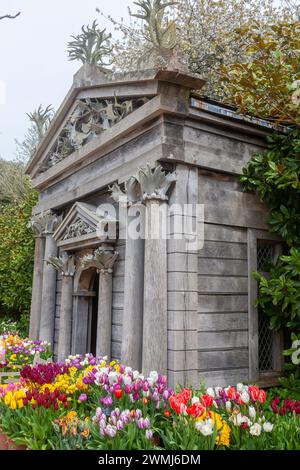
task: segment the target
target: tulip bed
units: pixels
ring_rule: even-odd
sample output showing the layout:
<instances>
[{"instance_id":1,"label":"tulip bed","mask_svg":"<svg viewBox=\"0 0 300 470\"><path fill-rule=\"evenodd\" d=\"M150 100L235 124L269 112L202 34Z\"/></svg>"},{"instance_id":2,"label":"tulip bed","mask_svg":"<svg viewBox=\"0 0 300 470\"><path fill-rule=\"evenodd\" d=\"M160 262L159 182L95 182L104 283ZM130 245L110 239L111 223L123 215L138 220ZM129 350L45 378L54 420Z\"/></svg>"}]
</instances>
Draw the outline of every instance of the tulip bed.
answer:
<instances>
[{"instance_id":1,"label":"tulip bed","mask_svg":"<svg viewBox=\"0 0 300 470\"><path fill-rule=\"evenodd\" d=\"M86 356L71 356L63 363L40 364L35 366L26 364L20 373L20 380L16 383L0 385L0 430L18 445L23 445L32 450L63 449L129 450L140 449L192 450L259 449L300 449L300 402L296 400L282 399L253 385L240 384L225 388L220 387L197 390L186 388L175 390L168 388L166 378L154 371L146 378L138 372L115 361L87 354Z\"/></svg>"}]
</instances>

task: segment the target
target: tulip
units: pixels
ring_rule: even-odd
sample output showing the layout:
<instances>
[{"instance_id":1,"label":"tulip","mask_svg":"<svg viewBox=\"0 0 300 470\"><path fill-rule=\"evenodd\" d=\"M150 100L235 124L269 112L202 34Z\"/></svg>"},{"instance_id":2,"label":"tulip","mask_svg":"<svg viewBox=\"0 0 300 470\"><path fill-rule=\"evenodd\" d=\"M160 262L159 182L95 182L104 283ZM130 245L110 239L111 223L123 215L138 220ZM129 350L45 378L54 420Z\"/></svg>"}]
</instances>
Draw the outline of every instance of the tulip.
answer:
<instances>
[{"instance_id":1,"label":"tulip","mask_svg":"<svg viewBox=\"0 0 300 470\"><path fill-rule=\"evenodd\" d=\"M150 427L150 420L149 418L145 418L144 421L144 428L147 429Z\"/></svg>"},{"instance_id":2,"label":"tulip","mask_svg":"<svg viewBox=\"0 0 300 470\"><path fill-rule=\"evenodd\" d=\"M86 394L84 393L83 393L79 396L78 401L81 403L86 402L88 398Z\"/></svg>"},{"instance_id":3,"label":"tulip","mask_svg":"<svg viewBox=\"0 0 300 470\"><path fill-rule=\"evenodd\" d=\"M145 435L148 440L151 440L153 437L153 433L150 429L146 429L146 431Z\"/></svg>"},{"instance_id":4,"label":"tulip","mask_svg":"<svg viewBox=\"0 0 300 470\"><path fill-rule=\"evenodd\" d=\"M138 418L137 425L138 423L138 427L141 431L144 427L144 420L145 419L141 418L139 420Z\"/></svg>"}]
</instances>

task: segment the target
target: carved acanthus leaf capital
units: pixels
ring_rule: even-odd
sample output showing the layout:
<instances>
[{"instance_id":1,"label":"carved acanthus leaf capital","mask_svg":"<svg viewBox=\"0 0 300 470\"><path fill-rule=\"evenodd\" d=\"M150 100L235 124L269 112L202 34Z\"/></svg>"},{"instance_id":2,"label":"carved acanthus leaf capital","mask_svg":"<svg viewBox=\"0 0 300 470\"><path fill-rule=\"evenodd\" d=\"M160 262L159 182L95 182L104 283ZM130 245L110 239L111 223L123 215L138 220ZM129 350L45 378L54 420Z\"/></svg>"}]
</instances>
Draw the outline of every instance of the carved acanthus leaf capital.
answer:
<instances>
[{"instance_id":1,"label":"carved acanthus leaf capital","mask_svg":"<svg viewBox=\"0 0 300 470\"><path fill-rule=\"evenodd\" d=\"M100 273L107 273L112 274L113 270L114 264L119 254L118 252L113 251L109 251L102 248L98 248L100 249L95 250L94 254L85 256L82 260L82 264L83 268L96 267Z\"/></svg>"},{"instance_id":2,"label":"carved acanthus leaf capital","mask_svg":"<svg viewBox=\"0 0 300 470\"><path fill-rule=\"evenodd\" d=\"M167 193L172 183L176 181L177 177L175 172L166 174L161 165L158 165L153 168L151 168L150 164L147 164L146 168L140 168L138 172L137 179L140 185L142 194L143 200L155 199L162 200L168 200Z\"/></svg>"},{"instance_id":3,"label":"carved acanthus leaf capital","mask_svg":"<svg viewBox=\"0 0 300 470\"><path fill-rule=\"evenodd\" d=\"M62 219L62 215L58 215L51 210L49 210L33 216L32 217L29 222L29 227L32 229L35 236L42 236L48 234L52 234L55 230L57 226L61 223Z\"/></svg>"},{"instance_id":4,"label":"carved acanthus leaf capital","mask_svg":"<svg viewBox=\"0 0 300 470\"><path fill-rule=\"evenodd\" d=\"M141 200L141 195L140 186L135 176L131 176L125 183L124 191L116 182L110 189L111 193L111 197L118 203L123 203L127 205L131 205Z\"/></svg>"},{"instance_id":5,"label":"carved acanthus leaf capital","mask_svg":"<svg viewBox=\"0 0 300 470\"><path fill-rule=\"evenodd\" d=\"M54 256L49 257L46 263L50 265L54 268L63 276L74 276L75 272L75 261L74 256L69 256L67 253L63 253L62 255L58 257Z\"/></svg>"}]
</instances>

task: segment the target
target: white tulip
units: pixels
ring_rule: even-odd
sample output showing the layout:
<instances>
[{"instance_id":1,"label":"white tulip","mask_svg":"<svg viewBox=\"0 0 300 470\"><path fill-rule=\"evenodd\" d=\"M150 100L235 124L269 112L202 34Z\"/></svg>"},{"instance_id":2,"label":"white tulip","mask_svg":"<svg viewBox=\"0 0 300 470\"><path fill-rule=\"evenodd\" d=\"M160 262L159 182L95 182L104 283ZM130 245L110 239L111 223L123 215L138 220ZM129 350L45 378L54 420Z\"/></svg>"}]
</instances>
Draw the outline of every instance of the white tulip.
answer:
<instances>
[{"instance_id":1,"label":"white tulip","mask_svg":"<svg viewBox=\"0 0 300 470\"><path fill-rule=\"evenodd\" d=\"M213 398L215 398L215 393L213 389L214 388L209 387L211 388L207 388L206 393L212 397Z\"/></svg>"},{"instance_id":2,"label":"white tulip","mask_svg":"<svg viewBox=\"0 0 300 470\"><path fill-rule=\"evenodd\" d=\"M249 393L246 391L244 391L242 392L240 397L243 402L245 403L249 403L250 399Z\"/></svg>"},{"instance_id":3,"label":"white tulip","mask_svg":"<svg viewBox=\"0 0 300 470\"><path fill-rule=\"evenodd\" d=\"M251 426L249 431L251 435L256 436L260 436L261 432L261 428L262 429L260 424L256 423Z\"/></svg>"},{"instance_id":4,"label":"white tulip","mask_svg":"<svg viewBox=\"0 0 300 470\"><path fill-rule=\"evenodd\" d=\"M255 418L256 414L256 411L254 407L252 406L250 406L248 410L249 411L249 415L251 418Z\"/></svg>"},{"instance_id":5,"label":"white tulip","mask_svg":"<svg viewBox=\"0 0 300 470\"><path fill-rule=\"evenodd\" d=\"M273 428L273 424L272 424L269 422L265 422L263 425L263 430L266 432L272 432Z\"/></svg>"},{"instance_id":6,"label":"white tulip","mask_svg":"<svg viewBox=\"0 0 300 470\"><path fill-rule=\"evenodd\" d=\"M232 407L232 403L229 401L228 400L225 404L226 410L228 412L230 412Z\"/></svg>"},{"instance_id":7,"label":"white tulip","mask_svg":"<svg viewBox=\"0 0 300 470\"><path fill-rule=\"evenodd\" d=\"M209 435L213 434L214 430L213 426L209 423L207 423L203 425L200 430L201 434L205 436L209 436Z\"/></svg>"},{"instance_id":8,"label":"white tulip","mask_svg":"<svg viewBox=\"0 0 300 470\"><path fill-rule=\"evenodd\" d=\"M195 396L193 397L192 397L191 401L192 405L196 403L199 403L200 401L199 397Z\"/></svg>"}]
</instances>

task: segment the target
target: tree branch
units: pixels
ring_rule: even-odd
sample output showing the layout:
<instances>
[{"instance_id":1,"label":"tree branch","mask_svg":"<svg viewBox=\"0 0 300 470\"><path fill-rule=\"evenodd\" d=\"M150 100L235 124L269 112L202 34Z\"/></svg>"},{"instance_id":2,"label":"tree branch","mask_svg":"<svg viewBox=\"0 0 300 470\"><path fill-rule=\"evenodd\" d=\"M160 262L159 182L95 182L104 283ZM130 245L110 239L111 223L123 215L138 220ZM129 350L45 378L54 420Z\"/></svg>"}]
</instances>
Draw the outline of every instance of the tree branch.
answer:
<instances>
[{"instance_id":1,"label":"tree branch","mask_svg":"<svg viewBox=\"0 0 300 470\"><path fill-rule=\"evenodd\" d=\"M14 19L18 17L19 15L20 17L21 12L16 13L18 14L13 15L9 15L9 14L2 16L0 16L0 20L5 19Z\"/></svg>"}]
</instances>

